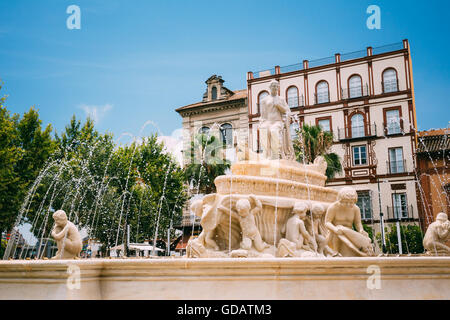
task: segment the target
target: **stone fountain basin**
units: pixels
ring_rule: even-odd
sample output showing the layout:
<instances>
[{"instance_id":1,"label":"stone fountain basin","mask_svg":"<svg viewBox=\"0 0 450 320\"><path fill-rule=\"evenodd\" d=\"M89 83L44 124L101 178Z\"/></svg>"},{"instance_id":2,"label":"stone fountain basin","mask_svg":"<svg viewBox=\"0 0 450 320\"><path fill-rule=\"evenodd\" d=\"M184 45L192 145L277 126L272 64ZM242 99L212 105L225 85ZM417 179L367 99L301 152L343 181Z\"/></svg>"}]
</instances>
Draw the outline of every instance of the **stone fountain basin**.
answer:
<instances>
[{"instance_id":1,"label":"stone fountain basin","mask_svg":"<svg viewBox=\"0 0 450 320\"><path fill-rule=\"evenodd\" d=\"M287 220L292 216L292 209L296 201L305 201L311 205L315 203L320 203L326 211L331 202L316 201L312 200L302 200L294 198L267 196L256 196L262 203L262 211L255 215L255 222L263 240L270 245L276 247L279 241L284 235L282 229L286 224ZM215 240L221 250L228 250L230 245L230 234L231 236L231 250L239 249L242 238L239 218L235 210L229 210L230 206L234 209L237 200L248 197L248 195L236 194L222 196L220 203L225 207L229 209L222 213L221 212L215 232Z\"/></svg>"},{"instance_id":2,"label":"stone fountain basin","mask_svg":"<svg viewBox=\"0 0 450 320\"><path fill-rule=\"evenodd\" d=\"M32 261L20 260L0 261L0 299L197 299L226 299L235 300L258 299L450 299L450 257L418 257L324 258L213 258L196 259L176 258L154 259L97 259L75 260L38 260ZM366 285L371 274L369 266L377 266L380 271L381 287L371 289ZM79 268L80 282L79 290L68 284L74 276L67 271Z\"/></svg>"},{"instance_id":3,"label":"stone fountain basin","mask_svg":"<svg viewBox=\"0 0 450 320\"><path fill-rule=\"evenodd\" d=\"M274 196L292 198L300 200L312 200L330 203L336 201L338 192L334 189L283 179L268 177L262 177L242 175L236 175L226 175L217 177L214 182L216 186L217 193L225 195L228 194L252 194L266 196Z\"/></svg>"}]
</instances>

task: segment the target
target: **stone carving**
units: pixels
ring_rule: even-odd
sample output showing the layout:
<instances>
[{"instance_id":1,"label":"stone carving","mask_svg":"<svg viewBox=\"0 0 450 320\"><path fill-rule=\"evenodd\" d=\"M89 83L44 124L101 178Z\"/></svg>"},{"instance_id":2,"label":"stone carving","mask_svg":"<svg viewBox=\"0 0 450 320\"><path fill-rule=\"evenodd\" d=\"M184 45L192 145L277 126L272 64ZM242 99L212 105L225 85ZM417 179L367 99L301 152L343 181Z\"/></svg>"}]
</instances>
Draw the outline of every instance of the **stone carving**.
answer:
<instances>
[{"instance_id":1,"label":"stone carving","mask_svg":"<svg viewBox=\"0 0 450 320\"><path fill-rule=\"evenodd\" d=\"M326 213L325 222L326 227L331 231L330 235L329 244L332 249L338 252L343 256L373 256L374 254L371 240L368 235L364 230L361 222L360 209L356 206L357 194L353 188L349 187L343 187L338 194L338 200L330 205ZM357 230L356 232L351 228L354 224Z\"/></svg>"},{"instance_id":2,"label":"stone carving","mask_svg":"<svg viewBox=\"0 0 450 320\"><path fill-rule=\"evenodd\" d=\"M321 256L340 256L340 254L329 247L328 244L330 237L330 233L325 225L325 210L322 204L318 203L312 204L311 213L311 219L307 219L307 229L310 234L312 234L316 242L317 253Z\"/></svg>"},{"instance_id":3,"label":"stone carving","mask_svg":"<svg viewBox=\"0 0 450 320\"><path fill-rule=\"evenodd\" d=\"M254 195L250 195L249 200L245 199L237 200L236 207L239 218L242 235L242 241L240 247L245 250L250 250L253 244L255 249L260 252L269 246L262 240L262 239L258 229L257 229L254 215L260 212L262 208L261 201L257 199ZM252 205L250 204L250 200L254 204Z\"/></svg>"},{"instance_id":4,"label":"stone carving","mask_svg":"<svg viewBox=\"0 0 450 320\"><path fill-rule=\"evenodd\" d=\"M261 118L259 127L263 153L263 157L266 159L287 159L291 160L295 159L295 156L289 130L290 124L290 109L285 100L278 95L279 85L276 80L272 80L269 85L269 90L270 94L265 97L261 102Z\"/></svg>"},{"instance_id":5,"label":"stone carving","mask_svg":"<svg viewBox=\"0 0 450 320\"><path fill-rule=\"evenodd\" d=\"M79 257L82 247L82 241L81 237L77 228L73 223L68 220L66 213L62 210L57 210L53 215L55 224L50 235L56 240L58 249L55 256L51 259L71 259Z\"/></svg>"},{"instance_id":6,"label":"stone carving","mask_svg":"<svg viewBox=\"0 0 450 320\"><path fill-rule=\"evenodd\" d=\"M201 219L202 231L198 238L200 244L205 247L210 247L216 250L219 249L216 243L213 238L213 234L214 230L217 225L218 216L220 213L214 205L216 196L215 194L211 194L204 197L203 199L194 201L191 205L190 209L193 214Z\"/></svg>"},{"instance_id":7,"label":"stone carving","mask_svg":"<svg viewBox=\"0 0 450 320\"><path fill-rule=\"evenodd\" d=\"M446 213L440 212L436 217L435 221L429 225L424 237L423 241L423 245L426 251L426 255L450 255L450 247L444 243L450 239L450 222Z\"/></svg>"},{"instance_id":8,"label":"stone carving","mask_svg":"<svg viewBox=\"0 0 450 320\"><path fill-rule=\"evenodd\" d=\"M277 251L277 255L281 257L295 256L299 257L304 256L309 256L317 251L317 245L314 239L305 227L306 214L308 210L308 206L306 202L296 202L292 211L294 215L290 218L289 218L284 228L285 238L280 240Z\"/></svg>"}]
</instances>

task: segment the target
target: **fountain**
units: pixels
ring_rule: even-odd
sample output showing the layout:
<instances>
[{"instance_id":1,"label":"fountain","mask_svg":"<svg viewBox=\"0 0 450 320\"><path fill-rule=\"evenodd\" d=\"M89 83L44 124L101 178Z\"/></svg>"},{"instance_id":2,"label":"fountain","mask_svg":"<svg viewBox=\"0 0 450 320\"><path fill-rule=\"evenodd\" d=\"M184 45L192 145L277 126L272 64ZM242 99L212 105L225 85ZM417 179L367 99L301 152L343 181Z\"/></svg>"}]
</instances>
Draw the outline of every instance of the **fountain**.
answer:
<instances>
[{"instance_id":1,"label":"fountain","mask_svg":"<svg viewBox=\"0 0 450 320\"><path fill-rule=\"evenodd\" d=\"M244 299L448 299L450 295L450 257L425 255L412 257L397 257L375 256L372 242L362 227L359 209L355 204L357 195L353 188L344 188L338 191L325 187L327 163L319 156L312 164L302 164L295 161L289 134L289 111L284 100L278 96L278 82L271 82L269 95L262 100L261 130L264 154L256 154L244 146L239 146L241 159L231 167L231 174L217 177L215 181L217 191L191 203L191 212L201 218L202 234L188 242L187 257L177 258L173 257L144 259L74 259L23 261L0 261L0 299ZM432 254L432 247L444 242L450 233L447 216L441 215L427 237L426 247ZM120 213L121 220L124 205Z\"/></svg>"}]
</instances>

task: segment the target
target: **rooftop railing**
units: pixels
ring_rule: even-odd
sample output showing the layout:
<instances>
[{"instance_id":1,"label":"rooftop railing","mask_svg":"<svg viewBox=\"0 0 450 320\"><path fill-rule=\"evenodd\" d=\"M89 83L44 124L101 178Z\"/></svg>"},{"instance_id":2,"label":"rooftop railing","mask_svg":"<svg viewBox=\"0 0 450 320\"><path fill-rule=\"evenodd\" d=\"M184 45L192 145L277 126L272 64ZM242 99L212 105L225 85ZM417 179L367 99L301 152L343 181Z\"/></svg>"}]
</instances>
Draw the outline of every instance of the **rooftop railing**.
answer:
<instances>
[{"instance_id":1,"label":"rooftop railing","mask_svg":"<svg viewBox=\"0 0 450 320\"><path fill-rule=\"evenodd\" d=\"M407 42L405 39L404 41L372 48L370 47L365 50L361 50L342 54L336 54L336 55L309 61L306 60L302 63L293 64L285 66L278 67L279 73L285 73L302 70L306 68L312 68L356 59L363 58L367 56L381 54L401 50L407 48L406 44ZM259 78L276 74L276 68L274 68L258 71L251 72L253 79Z\"/></svg>"}]
</instances>

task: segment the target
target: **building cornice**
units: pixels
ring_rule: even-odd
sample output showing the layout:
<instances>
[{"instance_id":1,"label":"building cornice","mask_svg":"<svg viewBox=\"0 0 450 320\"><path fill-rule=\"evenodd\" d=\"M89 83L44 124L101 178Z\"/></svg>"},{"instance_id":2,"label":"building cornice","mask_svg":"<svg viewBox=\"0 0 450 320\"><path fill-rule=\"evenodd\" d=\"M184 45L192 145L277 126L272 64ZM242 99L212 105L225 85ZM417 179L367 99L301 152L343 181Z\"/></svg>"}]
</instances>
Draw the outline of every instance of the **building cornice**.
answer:
<instances>
[{"instance_id":1,"label":"building cornice","mask_svg":"<svg viewBox=\"0 0 450 320\"><path fill-rule=\"evenodd\" d=\"M199 114L202 114L210 112L219 111L238 108L246 107L246 98L241 98L239 99L219 101L215 103L207 103L196 106L188 109L182 110L177 109L176 111L183 117Z\"/></svg>"}]
</instances>

